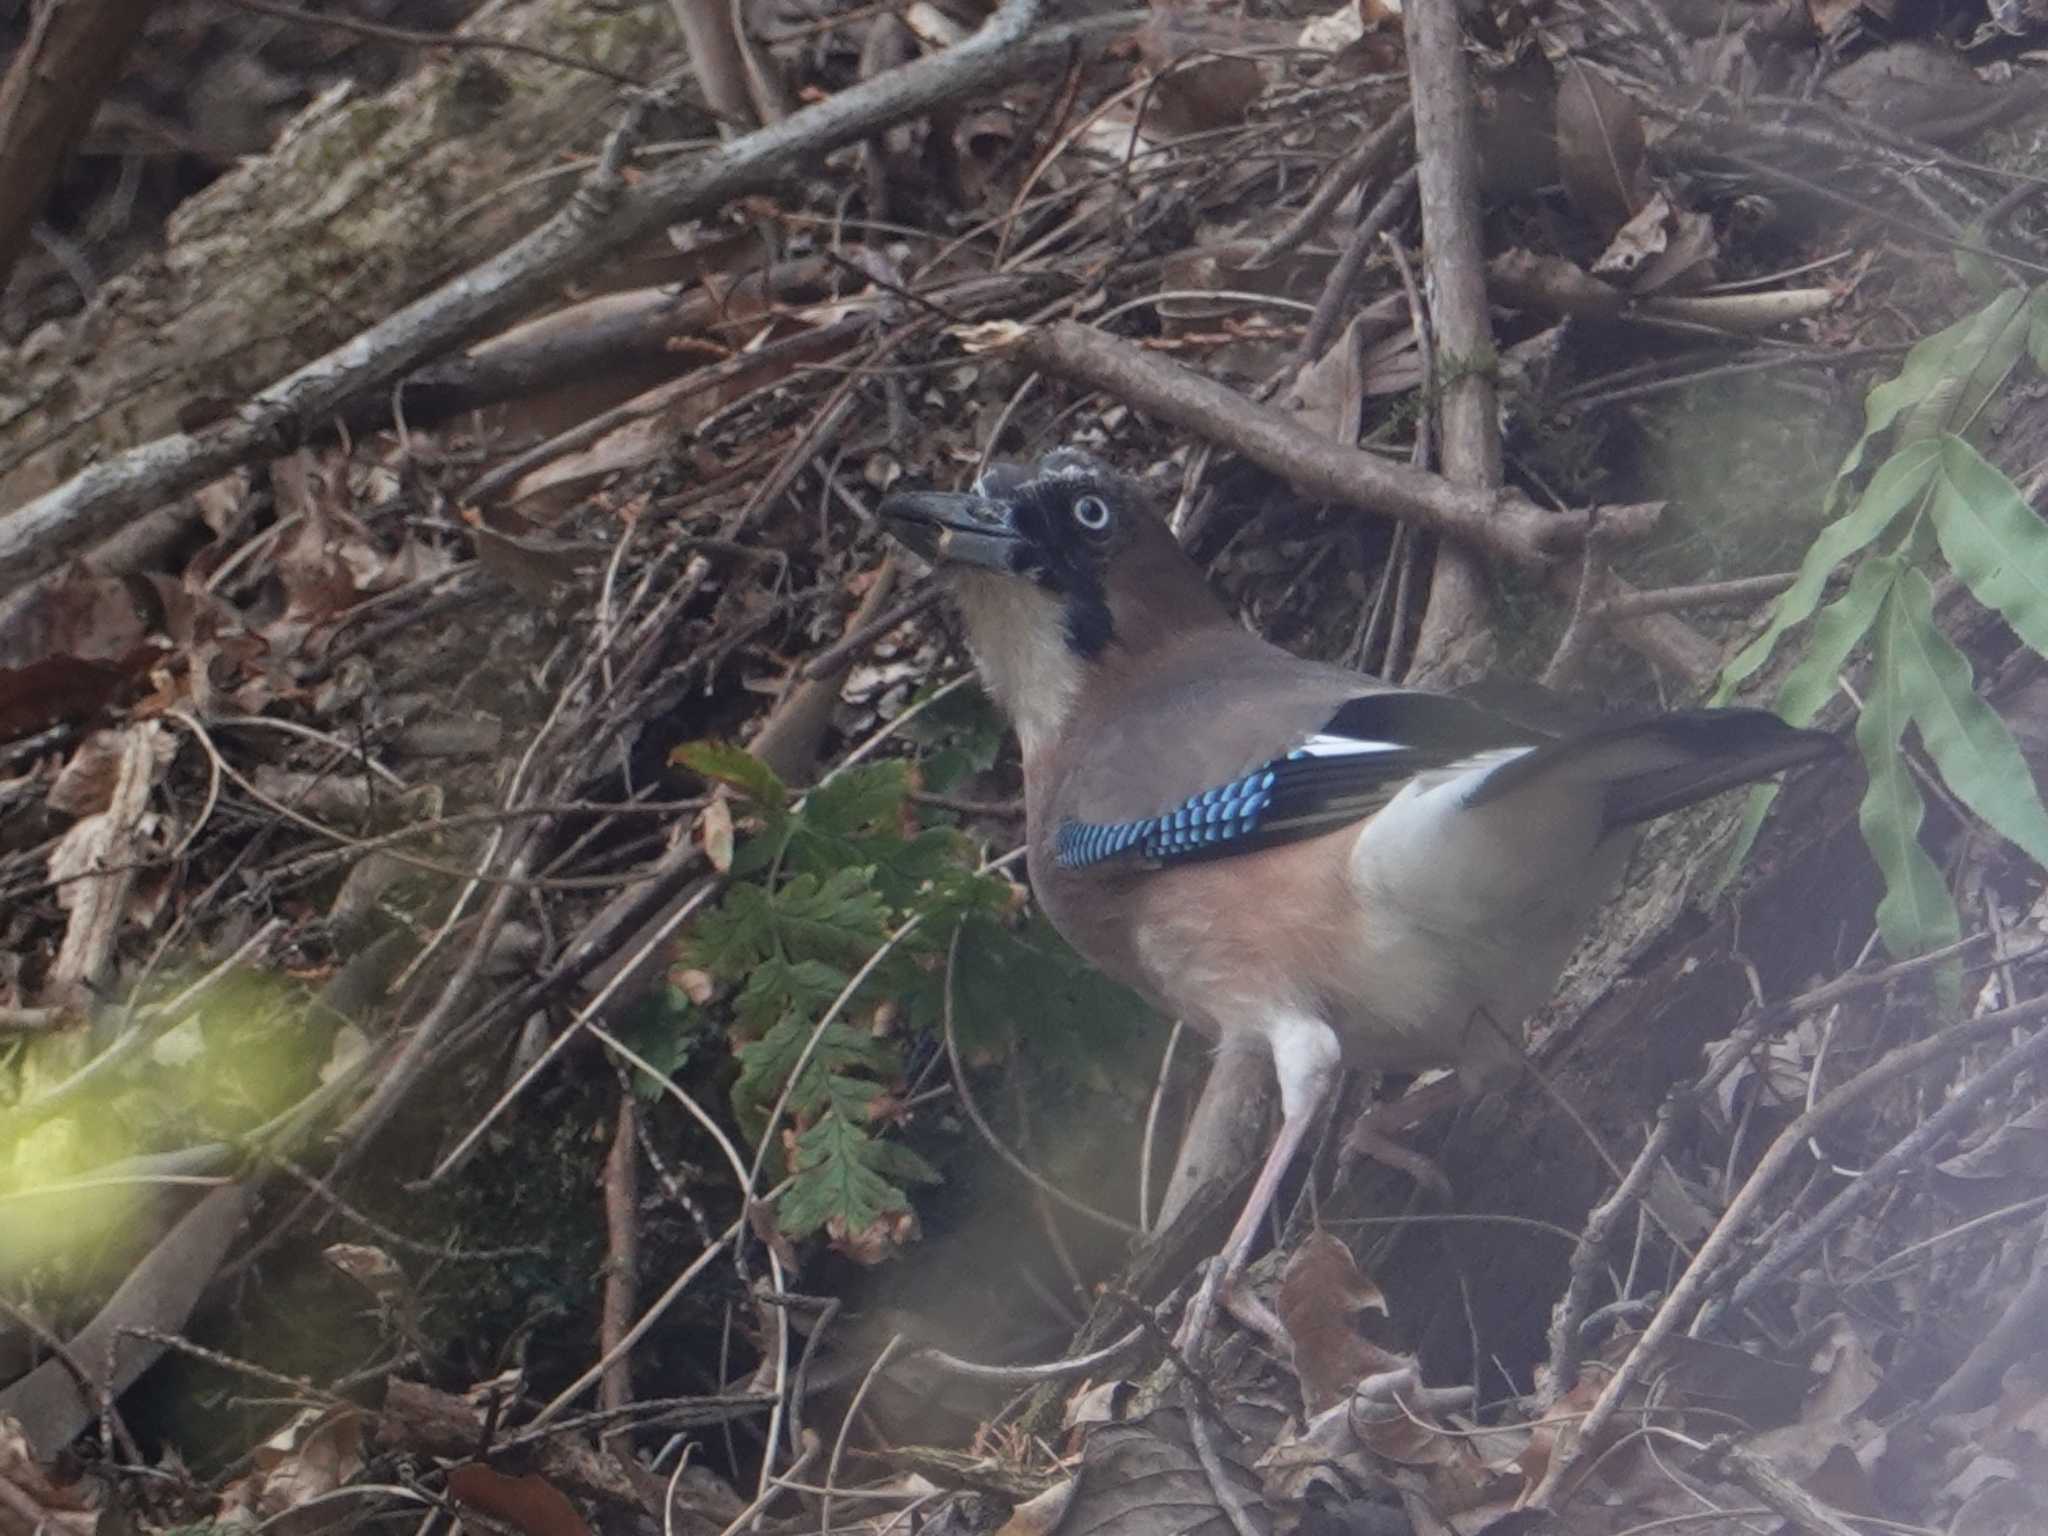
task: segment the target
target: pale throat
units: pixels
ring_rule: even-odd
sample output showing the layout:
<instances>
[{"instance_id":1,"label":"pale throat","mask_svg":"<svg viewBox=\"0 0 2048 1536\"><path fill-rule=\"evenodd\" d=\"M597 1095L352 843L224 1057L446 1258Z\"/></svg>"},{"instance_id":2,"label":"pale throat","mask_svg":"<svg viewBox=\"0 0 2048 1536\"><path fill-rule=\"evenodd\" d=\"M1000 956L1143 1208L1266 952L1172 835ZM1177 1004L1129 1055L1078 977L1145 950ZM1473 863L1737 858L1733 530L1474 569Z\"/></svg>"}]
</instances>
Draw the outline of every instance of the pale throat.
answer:
<instances>
[{"instance_id":1,"label":"pale throat","mask_svg":"<svg viewBox=\"0 0 2048 1536\"><path fill-rule=\"evenodd\" d=\"M1016 728L1024 754L1031 758L1052 748L1080 696L1084 665L1069 647L1063 605L1048 592L1010 576L963 570L952 573L950 579L966 621L968 646L988 690Z\"/></svg>"}]
</instances>

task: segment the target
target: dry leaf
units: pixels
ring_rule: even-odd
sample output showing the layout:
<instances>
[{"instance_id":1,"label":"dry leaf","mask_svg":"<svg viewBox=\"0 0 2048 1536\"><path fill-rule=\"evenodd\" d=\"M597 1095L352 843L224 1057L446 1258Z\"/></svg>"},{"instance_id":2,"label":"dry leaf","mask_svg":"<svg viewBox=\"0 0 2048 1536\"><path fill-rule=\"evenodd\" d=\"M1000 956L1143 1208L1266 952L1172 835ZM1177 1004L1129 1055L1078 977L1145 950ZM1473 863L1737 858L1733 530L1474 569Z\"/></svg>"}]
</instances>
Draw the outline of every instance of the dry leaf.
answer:
<instances>
[{"instance_id":1,"label":"dry leaf","mask_svg":"<svg viewBox=\"0 0 2048 1536\"><path fill-rule=\"evenodd\" d=\"M2048 1180L2048 1101L2044 1101L1993 1129L1989 1135L1975 1145L1935 1165L1939 1172L1949 1178L1959 1180Z\"/></svg>"},{"instance_id":2,"label":"dry leaf","mask_svg":"<svg viewBox=\"0 0 2048 1536\"><path fill-rule=\"evenodd\" d=\"M1048 1536L1060 1525L1077 1484L1071 1479L1057 1484L1014 1508L1008 1520L995 1532L993 1536Z\"/></svg>"},{"instance_id":3,"label":"dry leaf","mask_svg":"<svg viewBox=\"0 0 2048 1536\"><path fill-rule=\"evenodd\" d=\"M1292 41L1284 28L1245 18L1202 14L1193 6L1158 0L1137 35L1141 59L1155 74L1143 127L1168 140L1241 124L1265 88L1265 71L1260 60L1236 51L1252 46Z\"/></svg>"},{"instance_id":4,"label":"dry leaf","mask_svg":"<svg viewBox=\"0 0 2048 1536\"><path fill-rule=\"evenodd\" d=\"M946 334L956 341L966 353L975 354L1006 349L1019 344L1030 334L1029 328L1018 322L1005 320L954 325L946 328Z\"/></svg>"},{"instance_id":5,"label":"dry leaf","mask_svg":"<svg viewBox=\"0 0 2048 1536\"><path fill-rule=\"evenodd\" d=\"M1072 1495L1054 1536L1221 1536L1231 1530L1195 1452L1185 1412L1163 1408L1140 1419L1097 1427L1088 1436ZM1211 1431L1223 1472L1259 1524L1266 1514L1257 1484L1235 1456L1230 1436Z\"/></svg>"},{"instance_id":6,"label":"dry leaf","mask_svg":"<svg viewBox=\"0 0 2048 1536\"><path fill-rule=\"evenodd\" d=\"M720 875L730 872L734 851L734 824L727 796L721 793L714 796L699 817L697 825L698 838L708 860Z\"/></svg>"},{"instance_id":7,"label":"dry leaf","mask_svg":"<svg viewBox=\"0 0 2048 1536\"><path fill-rule=\"evenodd\" d=\"M103 809L80 819L58 840L47 860L50 879L58 884L57 903L68 915L60 952L46 979L46 998L58 1003L85 1002L80 993L105 973L121 923L130 916L129 897L136 869L150 852L149 796L175 752L176 742L159 722L145 721L113 733L114 777Z\"/></svg>"},{"instance_id":8,"label":"dry leaf","mask_svg":"<svg viewBox=\"0 0 2048 1536\"><path fill-rule=\"evenodd\" d=\"M1361 1336L1351 1319L1363 1309L1387 1314L1386 1300L1379 1287L1361 1272L1347 1247L1331 1234L1317 1231L1304 1240L1287 1262L1276 1299L1276 1309L1292 1343L1294 1367L1310 1417L1346 1400L1360 1380L1408 1362Z\"/></svg>"},{"instance_id":9,"label":"dry leaf","mask_svg":"<svg viewBox=\"0 0 2048 1536\"><path fill-rule=\"evenodd\" d=\"M38 1536L91 1536L100 1518L92 1485L82 1481L60 1486L48 1476L34 1454L20 1424L14 1418L0 1414L0 1478L9 1483L12 1496L4 1507L27 1528L31 1523Z\"/></svg>"},{"instance_id":10,"label":"dry leaf","mask_svg":"<svg viewBox=\"0 0 2048 1536\"><path fill-rule=\"evenodd\" d=\"M478 1462L452 1468L447 1475L448 1494L458 1503L504 1522L526 1536L590 1536L590 1527L567 1497L548 1480L536 1474L510 1477Z\"/></svg>"},{"instance_id":11,"label":"dry leaf","mask_svg":"<svg viewBox=\"0 0 2048 1536\"><path fill-rule=\"evenodd\" d=\"M858 1231L849 1229L841 1216L827 1218L824 1231L831 1248L858 1263L870 1267L889 1260L902 1248L920 1236L920 1228L915 1212L906 1210L885 1213Z\"/></svg>"},{"instance_id":12,"label":"dry leaf","mask_svg":"<svg viewBox=\"0 0 2048 1536\"><path fill-rule=\"evenodd\" d=\"M1356 317L1324 353L1299 375L1287 402L1316 435L1326 437L1349 446L1356 443L1361 429L1365 396L1360 375L1362 362L1361 326L1363 317Z\"/></svg>"},{"instance_id":13,"label":"dry leaf","mask_svg":"<svg viewBox=\"0 0 2048 1536\"><path fill-rule=\"evenodd\" d=\"M1632 99L1604 76L1576 58L1564 66L1557 88L1555 126L1560 172L1567 194L1604 240L1608 239L1642 208L1648 197L1647 171L1641 118Z\"/></svg>"}]
</instances>

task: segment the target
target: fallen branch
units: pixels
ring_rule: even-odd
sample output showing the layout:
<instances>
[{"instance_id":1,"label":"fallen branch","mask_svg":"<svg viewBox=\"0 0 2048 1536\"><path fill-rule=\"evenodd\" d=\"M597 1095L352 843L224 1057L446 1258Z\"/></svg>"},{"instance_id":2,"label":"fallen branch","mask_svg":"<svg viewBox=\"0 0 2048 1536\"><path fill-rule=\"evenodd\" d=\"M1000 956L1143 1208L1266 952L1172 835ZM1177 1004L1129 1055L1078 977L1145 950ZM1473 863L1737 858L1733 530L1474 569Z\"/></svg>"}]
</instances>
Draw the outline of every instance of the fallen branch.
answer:
<instances>
[{"instance_id":1,"label":"fallen branch","mask_svg":"<svg viewBox=\"0 0 2048 1536\"><path fill-rule=\"evenodd\" d=\"M1053 25L1048 0L1007 0L990 21L964 44L871 79L701 157L626 185L623 162L640 114L631 113L590 178L557 214L511 247L268 387L211 429L171 434L96 463L0 521L0 589L12 589L53 569L153 507L303 437L361 393L386 388L407 373L545 298L622 247L680 220L707 216L744 195L765 190L806 163L904 120L1024 77L1086 40L1134 24L1123 12Z\"/></svg>"},{"instance_id":2,"label":"fallen branch","mask_svg":"<svg viewBox=\"0 0 2048 1536\"><path fill-rule=\"evenodd\" d=\"M241 1226L254 1191L238 1183L213 1190L184 1215L133 1270L88 1325L66 1342L71 1358L108 1371L96 1384L110 1401L117 1398L164 1353L162 1346L133 1337L133 1330L150 1326L169 1333L182 1329ZM0 1413L16 1419L36 1456L50 1458L75 1437L99 1411L99 1404L84 1393L65 1360L52 1358L0 1392Z\"/></svg>"},{"instance_id":3,"label":"fallen branch","mask_svg":"<svg viewBox=\"0 0 2048 1536\"><path fill-rule=\"evenodd\" d=\"M1019 345L1020 356L1037 368L1104 391L1165 422L1193 432L1268 469L1305 494L1328 498L1437 533L1518 565L1540 569L1582 545L1591 520L1586 512L1547 512L1511 489L1467 486L1327 440L1279 409L1258 403L1223 384L1088 326L1066 320L1027 335ZM1626 538L1644 534L1656 519L1656 505L1602 507L1600 520L1603 537Z\"/></svg>"}]
</instances>

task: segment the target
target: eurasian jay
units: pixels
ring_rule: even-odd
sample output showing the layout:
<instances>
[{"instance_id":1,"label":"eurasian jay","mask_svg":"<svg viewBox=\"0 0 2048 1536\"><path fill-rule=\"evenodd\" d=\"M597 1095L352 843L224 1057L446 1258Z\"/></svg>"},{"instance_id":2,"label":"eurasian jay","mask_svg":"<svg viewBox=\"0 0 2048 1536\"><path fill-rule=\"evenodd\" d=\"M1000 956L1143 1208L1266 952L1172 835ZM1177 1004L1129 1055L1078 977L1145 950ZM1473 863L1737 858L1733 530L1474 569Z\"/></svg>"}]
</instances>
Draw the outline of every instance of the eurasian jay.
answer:
<instances>
[{"instance_id":1,"label":"eurasian jay","mask_svg":"<svg viewBox=\"0 0 2048 1536\"><path fill-rule=\"evenodd\" d=\"M936 564L961 609L974 661L1021 738L1030 878L1052 923L1089 961L1225 1047L1262 1044L1274 1061L1283 1123L1240 1217L1184 1318L1181 1342L1198 1346L1215 1305L1240 1272L1280 1183L1342 1065L1402 1072L1451 1065L1471 1093L1513 1077L1523 1058L1509 1032L1548 997L1583 929L1619 879L1641 822L1836 750L1834 739L1750 709L1685 710L1559 736L1544 733L1455 695L1390 686L1363 674L1294 657L1246 631L1223 606L1136 485L1080 451L1059 449L1032 466L993 465L971 492L892 494L879 509L892 534Z\"/></svg>"}]
</instances>

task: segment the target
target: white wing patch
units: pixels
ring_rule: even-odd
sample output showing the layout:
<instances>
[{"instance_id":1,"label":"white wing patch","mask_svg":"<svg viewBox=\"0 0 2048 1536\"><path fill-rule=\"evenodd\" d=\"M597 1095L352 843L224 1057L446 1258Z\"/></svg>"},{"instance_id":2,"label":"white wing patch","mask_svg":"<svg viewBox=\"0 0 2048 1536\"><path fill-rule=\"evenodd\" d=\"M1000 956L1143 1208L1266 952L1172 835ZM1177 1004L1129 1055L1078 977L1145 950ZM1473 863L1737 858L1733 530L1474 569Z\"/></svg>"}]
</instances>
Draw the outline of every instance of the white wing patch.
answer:
<instances>
[{"instance_id":1,"label":"white wing patch","mask_svg":"<svg viewBox=\"0 0 2048 1536\"><path fill-rule=\"evenodd\" d=\"M1303 755L1311 757L1338 757L1400 751L1405 749L1398 743L1363 739L1319 732L1301 744L1292 755Z\"/></svg>"}]
</instances>

